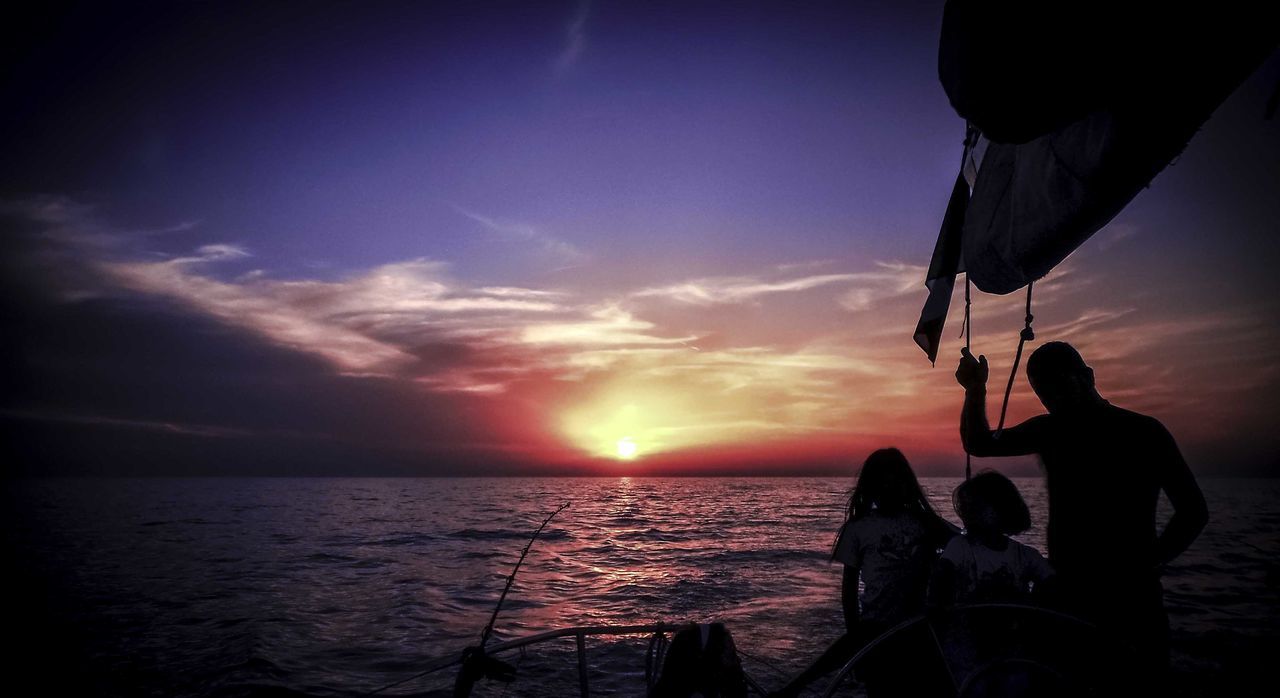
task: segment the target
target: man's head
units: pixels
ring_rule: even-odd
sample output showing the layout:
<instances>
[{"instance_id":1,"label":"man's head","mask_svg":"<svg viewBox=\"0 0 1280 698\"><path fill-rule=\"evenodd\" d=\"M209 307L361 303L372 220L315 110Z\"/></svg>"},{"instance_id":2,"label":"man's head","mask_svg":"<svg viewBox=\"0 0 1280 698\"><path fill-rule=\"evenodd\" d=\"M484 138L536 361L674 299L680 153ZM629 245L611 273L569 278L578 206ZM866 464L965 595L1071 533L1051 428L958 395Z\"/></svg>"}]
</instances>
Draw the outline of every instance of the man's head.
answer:
<instances>
[{"instance_id":1,"label":"man's head","mask_svg":"<svg viewBox=\"0 0 1280 698\"><path fill-rule=\"evenodd\" d=\"M1100 399L1095 387L1093 371L1074 348L1065 342L1049 342L1036 349L1029 358L1027 364L1027 376L1035 393L1050 413L1069 411L1095 402Z\"/></svg>"}]
</instances>

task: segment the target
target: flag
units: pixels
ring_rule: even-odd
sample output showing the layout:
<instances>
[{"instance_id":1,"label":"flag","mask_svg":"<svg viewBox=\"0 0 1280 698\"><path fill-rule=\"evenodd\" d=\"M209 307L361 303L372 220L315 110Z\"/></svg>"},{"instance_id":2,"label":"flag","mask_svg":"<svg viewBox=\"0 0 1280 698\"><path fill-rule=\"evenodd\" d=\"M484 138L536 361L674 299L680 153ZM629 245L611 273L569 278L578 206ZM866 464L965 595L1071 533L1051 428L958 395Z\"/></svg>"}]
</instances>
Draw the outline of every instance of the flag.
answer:
<instances>
[{"instance_id":1,"label":"flag","mask_svg":"<svg viewBox=\"0 0 1280 698\"><path fill-rule=\"evenodd\" d=\"M958 175L948 203L939 235L926 277L925 285L929 292L914 334L914 340L928 356L931 362L935 364L957 274L962 271L961 238L970 193L969 184L963 171Z\"/></svg>"}]
</instances>

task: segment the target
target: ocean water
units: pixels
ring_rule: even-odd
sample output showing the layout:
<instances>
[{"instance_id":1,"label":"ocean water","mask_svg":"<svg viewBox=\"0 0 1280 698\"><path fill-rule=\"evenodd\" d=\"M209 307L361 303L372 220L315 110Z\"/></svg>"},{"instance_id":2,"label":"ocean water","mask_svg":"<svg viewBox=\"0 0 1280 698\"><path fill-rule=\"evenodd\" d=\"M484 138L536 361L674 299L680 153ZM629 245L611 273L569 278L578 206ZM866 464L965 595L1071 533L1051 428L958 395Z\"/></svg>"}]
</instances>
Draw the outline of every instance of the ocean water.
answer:
<instances>
[{"instance_id":1,"label":"ocean water","mask_svg":"<svg viewBox=\"0 0 1280 698\"><path fill-rule=\"evenodd\" d=\"M6 482L4 540L12 571L5 575L11 634L23 640L10 671L42 685L72 687L85 694L131 696L270 695L356 696L412 675L433 658L454 654L476 641L521 550L544 515L568 500L573 505L552 522L530 552L496 624L495 641L565 626L715 620L728 624L753 678L770 688L814 658L840 632L839 569L827 559L851 480L846 478L192 479L55 479ZM1270 695L1271 664L1280 646L1280 480L1204 480L1213 522L1191 550L1170 567L1164 583L1175 643L1173 695ZM577 695L573 639L567 639L503 657L517 665L521 680L509 687L486 686L475 695ZM645 637L588 639L592 695L643 695ZM1042 549L1046 502L1039 479L1018 480L1037 526L1022 539ZM454 674L449 670L389 690L388 695L446 695ZM948 495L958 480L927 479L922 482L940 512L954 520Z\"/></svg>"}]
</instances>

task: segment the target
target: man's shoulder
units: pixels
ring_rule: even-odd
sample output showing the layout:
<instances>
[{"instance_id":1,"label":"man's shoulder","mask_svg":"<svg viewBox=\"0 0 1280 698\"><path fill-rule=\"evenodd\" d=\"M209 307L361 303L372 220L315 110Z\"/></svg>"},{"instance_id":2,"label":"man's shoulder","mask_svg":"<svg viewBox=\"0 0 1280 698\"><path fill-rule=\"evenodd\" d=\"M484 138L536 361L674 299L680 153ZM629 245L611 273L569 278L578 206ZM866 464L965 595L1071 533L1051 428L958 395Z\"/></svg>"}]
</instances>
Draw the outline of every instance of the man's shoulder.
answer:
<instances>
[{"instance_id":1,"label":"man's shoulder","mask_svg":"<svg viewBox=\"0 0 1280 698\"><path fill-rule=\"evenodd\" d=\"M1103 407L1103 413L1108 420L1122 423L1133 429L1148 430L1158 433L1162 433L1167 431L1163 424L1157 418L1128 409L1114 405L1108 402Z\"/></svg>"},{"instance_id":2,"label":"man's shoulder","mask_svg":"<svg viewBox=\"0 0 1280 698\"><path fill-rule=\"evenodd\" d=\"M1048 428L1060 421L1060 418L1048 413L1042 413L1029 418L1017 425L1017 428L1027 430L1036 430Z\"/></svg>"}]
</instances>

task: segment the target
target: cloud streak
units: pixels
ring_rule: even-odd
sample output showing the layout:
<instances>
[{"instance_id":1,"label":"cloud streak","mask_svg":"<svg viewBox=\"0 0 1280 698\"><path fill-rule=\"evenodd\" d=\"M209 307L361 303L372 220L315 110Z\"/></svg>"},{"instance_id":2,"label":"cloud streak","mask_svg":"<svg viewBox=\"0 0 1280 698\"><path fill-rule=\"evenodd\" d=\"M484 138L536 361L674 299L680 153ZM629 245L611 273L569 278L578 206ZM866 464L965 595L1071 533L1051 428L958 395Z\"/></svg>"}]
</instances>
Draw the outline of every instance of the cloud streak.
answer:
<instances>
[{"instance_id":1,"label":"cloud streak","mask_svg":"<svg viewBox=\"0 0 1280 698\"><path fill-rule=\"evenodd\" d=\"M506 238L524 242L532 245L544 253L561 269L569 268L581 265L589 259L589 255L571 243L546 234L529 224L495 218L464 209L455 207L460 214L480 224L485 228Z\"/></svg>"},{"instance_id":2,"label":"cloud streak","mask_svg":"<svg viewBox=\"0 0 1280 698\"><path fill-rule=\"evenodd\" d=\"M576 65L586 46L586 24L590 9L590 3L586 0L581 0L574 14L566 26L564 47L554 61L554 68L556 75L562 75L571 69Z\"/></svg>"},{"instance_id":3,"label":"cloud streak","mask_svg":"<svg viewBox=\"0 0 1280 698\"><path fill-rule=\"evenodd\" d=\"M872 300L900 295L920 287L925 268L906 264L877 262L873 271L823 274L784 278L750 277L713 277L642 289L631 294L635 298L656 298L683 304L703 306L755 302L766 296L778 294L793 294L830 286L852 287L841 296L839 303L849 310L864 310ZM783 265L782 270L789 271L793 265Z\"/></svg>"}]
</instances>

